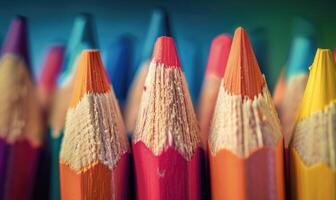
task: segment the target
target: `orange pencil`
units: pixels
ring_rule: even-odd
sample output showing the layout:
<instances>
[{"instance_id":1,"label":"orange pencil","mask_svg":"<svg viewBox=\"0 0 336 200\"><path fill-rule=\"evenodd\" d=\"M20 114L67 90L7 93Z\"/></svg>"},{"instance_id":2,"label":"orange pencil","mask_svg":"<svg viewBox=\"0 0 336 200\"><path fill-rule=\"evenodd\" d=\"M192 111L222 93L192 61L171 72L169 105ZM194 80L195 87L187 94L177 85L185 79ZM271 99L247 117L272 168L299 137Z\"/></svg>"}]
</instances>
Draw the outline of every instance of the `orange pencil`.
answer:
<instances>
[{"instance_id":1,"label":"orange pencil","mask_svg":"<svg viewBox=\"0 0 336 200\"><path fill-rule=\"evenodd\" d=\"M98 50L84 50L81 55L75 79L74 88L69 108L67 112L65 131L60 154L60 177L61 199L111 199L124 200L128 199L129 191L128 178L129 180L129 154L130 150L120 110L112 88L109 82L101 60L100 55Z\"/></svg>"},{"instance_id":2,"label":"orange pencil","mask_svg":"<svg viewBox=\"0 0 336 200\"><path fill-rule=\"evenodd\" d=\"M209 149L212 199L216 200L227 199L277 199L281 200L285 198L284 189L284 183L283 138L280 129L280 124L264 77L260 70L250 42L246 32L243 28L238 28L235 32L222 84L221 84L215 109L209 139Z\"/></svg>"},{"instance_id":3,"label":"orange pencil","mask_svg":"<svg viewBox=\"0 0 336 200\"><path fill-rule=\"evenodd\" d=\"M225 71L228 56L230 51L231 43L231 36L223 34L216 37L212 42L207 65L205 79L202 88L199 107L198 116L200 127L200 134L203 146L206 151L207 148L208 134L210 126L210 122L212 117L214 108L216 103L220 83Z\"/></svg>"}]
</instances>

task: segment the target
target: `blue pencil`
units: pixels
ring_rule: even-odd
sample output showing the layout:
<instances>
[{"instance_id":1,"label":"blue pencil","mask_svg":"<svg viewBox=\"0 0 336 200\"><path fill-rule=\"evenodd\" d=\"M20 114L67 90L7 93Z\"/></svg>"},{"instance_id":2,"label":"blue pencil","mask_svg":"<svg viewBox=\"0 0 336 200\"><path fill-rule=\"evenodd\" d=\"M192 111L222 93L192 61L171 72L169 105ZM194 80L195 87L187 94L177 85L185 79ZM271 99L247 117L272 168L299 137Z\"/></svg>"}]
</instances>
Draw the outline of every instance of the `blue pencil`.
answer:
<instances>
[{"instance_id":1,"label":"blue pencil","mask_svg":"<svg viewBox=\"0 0 336 200\"><path fill-rule=\"evenodd\" d=\"M287 65L286 81L291 78L300 74L307 74L310 65L312 64L317 46L316 42L316 38L315 34L314 27L311 23L301 18L295 20L293 27L294 28L293 33L293 37L290 49L289 57Z\"/></svg>"},{"instance_id":2,"label":"blue pencil","mask_svg":"<svg viewBox=\"0 0 336 200\"><path fill-rule=\"evenodd\" d=\"M117 98L122 111L123 110L127 95L128 87L128 80L132 65L133 53L133 39L129 34L121 36L108 47L110 48L106 51L105 62L106 70L108 74L109 79L111 80L114 91Z\"/></svg>"}]
</instances>

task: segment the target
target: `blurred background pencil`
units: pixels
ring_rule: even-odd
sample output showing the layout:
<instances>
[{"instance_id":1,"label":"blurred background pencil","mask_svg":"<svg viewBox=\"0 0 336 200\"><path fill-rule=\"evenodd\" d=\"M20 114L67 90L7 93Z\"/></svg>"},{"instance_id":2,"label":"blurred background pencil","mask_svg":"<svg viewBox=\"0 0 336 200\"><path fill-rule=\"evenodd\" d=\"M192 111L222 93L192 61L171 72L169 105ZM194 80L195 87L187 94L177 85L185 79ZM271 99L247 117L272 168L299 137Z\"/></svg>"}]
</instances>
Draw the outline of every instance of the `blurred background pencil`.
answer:
<instances>
[{"instance_id":1,"label":"blurred background pencil","mask_svg":"<svg viewBox=\"0 0 336 200\"><path fill-rule=\"evenodd\" d=\"M1 51L0 72L0 91L2 92L0 96L0 132L1 136L0 151L0 155L1 177L0 192L1 199L31 199L40 148L42 144L41 111L38 102L36 89L30 66L28 45L27 24L26 18L21 16L16 16L11 23L9 30Z\"/></svg>"},{"instance_id":2,"label":"blurred background pencil","mask_svg":"<svg viewBox=\"0 0 336 200\"><path fill-rule=\"evenodd\" d=\"M287 65L286 76L285 75L286 87L281 104L278 112L283 131L285 142L285 147L287 148L290 141L293 128L295 120L298 110L304 91L308 77L308 71L309 67L312 63L314 56L314 52L316 48L316 43L315 34L312 25L305 21L298 20L294 25L293 41L292 42Z\"/></svg>"},{"instance_id":3,"label":"blurred background pencil","mask_svg":"<svg viewBox=\"0 0 336 200\"><path fill-rule=\"evenodd\" d=\"M153 55L149 68L143 91L139 113L132 144L133 148L136 182L137 199L142 200L166 200L170 199L181 200L201 199L202 189L202 174L203 154L200 141L198 124L186 83L180 64L173 38L164 36L159 38L155 44Z\"/></svg>"},{"instance_id":4,"label":"blurred background pencil","mask_svg":"<svg viewBox=\"0 0 336 200\"><path fill-rule=\"evenodd\" d=\"M52 100L52 96L55 88L56 88L57 80L59 74L62 69L62 67L64 59L64 46L60 44L58 44L50 47L47 52L45 58L42 68L42 69L38 82L38 87L39 97L40 103L44 113L48 116L48 110L50 106Z\"/></svg>"},{"instance_id":5,"label":"blurred background pencil","mask_svg":"<svg viewBox=\"0 0 336 200\"><path fill-rule=\"evenodd\" d=\"M75 82L69 109L68 108L64 136L60 156L61 197L61 199L106 199L127 200L129 193L129 145L119 106L111 86L109 82L100 57L99 51L95 50L86 50L82 52L75 78Z\"/></svg>"},{"instance_id":6,"label":"blurred background pencil","mask_svg":"<svg viewBox=\"0 0 336 200\"><path fill-rule=\"evenodd\" d=\"M158 8L153 11L146 38L144 45L144 48L142 52L141 62L136 69L132 81L127 98L124 116L126 128L128 134L132 134L134 130L139 108L140 103L141 99L142 91L148 70L150 61L152 54L154 44L157 38L161 36L170 36L171 34L169 17L167 11L161 8Z\"/></svg>"},{"instance_id":7,"label":"blurred background pencil","mask_svg":"<svg viewBox=\"0 0 336 200\"><path fill-rule=\"evenodd\" d=\"M286 88L286 83L285 78L286 68L282 68L282 69L279 76L274 89L272 97L274 105L277 111L279 112L284 96L284 95Z\"/></svg>"},{"instance_id":8,"label":"blurred background pencil","mask_svg":"<svg viewBox=\"0 0 336 200\"><path fill-rule=\"evenodd\" d=\"M307 84L302 100L296 120L293 137L290 145L291 153L291 198L301 200L314 200L319 199L328 200L332 200L336 199L336 132L335 124L336 114L336 66L333 60L332 52L328 49L318 49L315 58L311 67Z\"/></svg>"},{"instance_id":9,"label":"blurred background pencil","mask_svg":"<svg viewBox=\"0 0 336 200\"><path fill-rule=\"evenodd\" d=\"M225 70L227 61L231 46L231 37L226 34L221 34L213 39L211 46L206 69L205 77L202 88L201 92L198 116L200 128L200 134L204 149L207 150L208 136L210 128L210 124L213 114L214 108L216 104L219 89L221 81L223 77Z\"/></svg>"},{"instance_id":10,"label":"blurred background pencil","mask_svg":"<svg viewBox=\"0 0 336 200\"><path fill-rule=\"evenodd\" d=\"M133 60L132 60L134 52L133 38L129 35L124 35L117 38L109 47L106 53L106 67L107 73L111 82L113 86L116 97L118 100L120 107L123 112L125 103L127 96L129 85L129 80L131 73Z\"/></svg>"},{"instance_id":11,"label":"blurred background pencil","mask_svg":"<svg viewBox=\"0 0 336 200\"><path fill-rule=\"evenodd\" d=\"M213 118L209 139L209 150L211 177L211 183L212 199L285 199L283 161L283 139L280 128L280 124L268 90L265 78L261 72L248 37L246 31L241 27L236 29L233 39L231 48L222 84L220 88Z\"/></svg>"},{"instance_id":12,"label":"blurred background pencil","mask_svg":"<svg viewBox=\"0 0 336 200\"><path fill-rule=\"evenodd\" d=\"M47 134L47 129L49 117L49 110L51 105L54 92L56 87L56 83L57 79L62 67L64 58L64 46L60 44L55 44L49 48L46 54L41 73L38 80L37 87L38 96L39 102L42 112L42 121L43 133ZM49 198L50 180L50 169L51 159L50 155L49 138L44 136L43 143L40 153L37 170L36 178L34 186L33 195L32 199L41 199L41 200Z\"/></svg>"},{"instance_id":13,"label":"blurred background pencil","mask_svg":"<svg viewBox=\"0 0 336 200\"><path fill-rule=\"evenodd\" d=\"M191 36L186 38L180 41L180 43L176 46L180 47L179 50L181 57L181 62L183 67L183 71L185 76L192 101L195 108L198 106L199 102L199 97L203 80L204 75L203 77L204 72L203 69L201 62L201 53L199 49L200 49L196 39Z\"/></svg>"},{"instance_id":14,"label":"blurred background pencil","mask_svg":"<svg viewBox=\"0 0 336 200\"><path fill-rule=\"evenodd\" d=\"M93 17L88 14L81 14L76 17L70 37L66 48L65 55L64 65L58 80L57 88L54 95L50 116L50 122L49 133L51 153L51 182L50 199L56 200L60 199L59 178L59 157L60 147L63 136L63 130L65 122L66 111L69 105L73 88L74 80L73 75L77 68L77 61L82 50L90 48L96 48L97 46L95 25Z\"/></svg>"}]
</instances>

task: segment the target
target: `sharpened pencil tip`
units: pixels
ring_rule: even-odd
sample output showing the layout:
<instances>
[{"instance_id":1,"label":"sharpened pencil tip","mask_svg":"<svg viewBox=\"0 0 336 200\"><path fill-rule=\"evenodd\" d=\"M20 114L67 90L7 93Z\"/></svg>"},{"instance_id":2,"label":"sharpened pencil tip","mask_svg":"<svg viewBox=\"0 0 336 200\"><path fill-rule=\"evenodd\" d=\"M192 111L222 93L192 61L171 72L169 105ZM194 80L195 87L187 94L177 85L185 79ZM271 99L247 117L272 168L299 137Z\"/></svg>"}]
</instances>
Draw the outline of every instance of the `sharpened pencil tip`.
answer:
<instances>
[{"instance_id":1,"label":"sharpened pencil tip","mask_svg":"<svg viewBox=\"0 0 336 200\"><path fill-rule=\"evenodd\" d=\"M175 67L179 68L181 67L176 48L174 41L172 37L163 36L158 38L155 44L152 58L154 62L163 64L167 67Z\"/></svg>"},{"instance_id":2,"label":"sharpened pencil tip","mask_svg":"<svg viewBox=\"0 0 336 200\"><path fill-rule=\"evenodd\" d=\"M212 42L208 60L207 68L206 73L206 78L210 75L208 74L213 74L221 78L223 77L227 62L231 46L231 38L229 35L225 34L220 34L222 35L217 36Z\"/></svg>"},{"instance_id":3,"label":"sharpened pencil tip","mask_svg":"<svg viewBox=\"0 0 336 200\"><path fill-rule=\"evenodd\" d=\"M252 99L256 96L261 93L263 88L265 84L265 80L262 74L260 69L249 38L245 30L241 27L236 29L233 39L225 73L224 78L224 85L225 89L235 95L240 95Z\"/></svg>"},{"instance_id":4,"label":"sharpened pencil tip","mask_svg":"<svg viewBox=\"0 0 336 200\"><path fill-rule=\"evenodd\" d=\"M8 53L13 54L15 55L23 58L28 66L30 65L28 49L27 30L27 21L25 17L21 16L16 16L12 21L8 32L2 48L2 55Z\"/></svg>"},{"instance_id":5,"label":"sharpened pencil tip","mask_svg":"<svg viewBox=\"0 0 336 200\"><path fill-rule=\"evenodd\" d=\"M74 87L73 94L70 106L72 107L76 106L78 102L82 99L83 96L89 93L97 93L99 94L107 92L111 90L111 87L104 68L102 62L99 50L90 49L92 50L83 50L79 61L78 70L76 71Z\"/></svg>"}]
</instances>

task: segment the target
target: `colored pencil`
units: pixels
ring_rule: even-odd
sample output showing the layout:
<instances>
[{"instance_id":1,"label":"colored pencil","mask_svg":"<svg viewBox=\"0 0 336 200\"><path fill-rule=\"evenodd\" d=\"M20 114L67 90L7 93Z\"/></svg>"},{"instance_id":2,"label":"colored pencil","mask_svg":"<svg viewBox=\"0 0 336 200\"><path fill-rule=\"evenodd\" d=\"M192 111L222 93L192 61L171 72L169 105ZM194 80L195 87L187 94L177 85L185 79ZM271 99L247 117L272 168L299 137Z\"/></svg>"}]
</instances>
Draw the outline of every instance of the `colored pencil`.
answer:
<instances>
[{"instance_id":1,"label":"colored pencil","mask_svg":"<svg viewBox=\"0 0 336 200\"><path fill-rule=\"evenodd\" d=\"M57 79L62 67L64 58L64 46L60 44L55 44L50 47L47 51L38 81L37 85L38 87L38 97L40 106L42 110L42 114L43 118L42 122L43 124L43 130L46 134L47 129L49 115L49 111L52 101L53 94L56 86ZM41 200L49 198L50 180L50 163L51 159L50 154L49 139L48 137L44 137L43 145L42 145L39 158L37 171L36 178L34 186L33 195L32 199L41 199Z\"/></svg>"},{"instance_id":2,"label":"colored pencil","mask_svg":"<svg viewBox=\"0 0 336 200\"><path fill-rule=\"evenodd\" d=\"M132 134L133 133L137 116L141 99L142 91L148 70L153 48L155 42L158 37L163 36L171 36L170 29L170 25L168 14L164 9L160 8L155 9L152 15L147 35L144 46L141 63L136 70L136 74L134 79L132 82L127 99L124 113L126 129L128 134Z\"/></svg>"},{"instance_id":3,"label":"colored pencil","mask_svg":"<svg viewBox=\"0 0 336 200\"><path fill-rule=\"evenodd\" d=\"M336 61L336 49L334 49L333 52L333 56L335 63Z\"/></svg>"},{"instance_id":4,"label":"colored pencil","mask_svg":"<svg viewBox=\"0 0 336 200\"><path fill-rule=\"evenodd\" d=\"M299 33L294 33L294 35L287 65L286 78L286 87L280 107L279 112L279 116L281 124L283 129L283 133L285 141L285 147L287 148L291 138L292 133L295 120L302 97L304 92L308 77L308 69L312 62L314 58L314 52L316 48L316 42L315 35L310 32L308 33L300 31Z\"/></svg>"},{"instance_id":5,"label":"colored pencil","mask_svg":"<svg viewBox=\"0 0 336 200\"><path fill-rule=\"evenodd\" d=\"M190 37L187 39L182 40L180 44L181 60L183 68L183 72L184 72L189 90L192 100L193 104L196 108L199 102L198 101L200 93L203 80L203 76L204 72L203 68L201 65L201 53L199 47L196 40L192 37Z\"/></svg>"},{"instance_id":6,"label":"colored pencil","mask_svg":"<svg viewBox=\"0 0 336 200\"><path fill-rule=\"evenodd\" d=\"M121 200L128 199L129 187L128 182L129 174L129 145L119 106L111 86L109 82L100 57L99 51L95 50L86 50L82 52L77 71L70 106L67 112L67 118L60 156L61 197L61 199L114 199Z\"/></svg>"},{"instance_id":7,"label":"colored pencil","mask_svg":"<svg viewBox=\"0 0 336 200\"><path fill-rule=\"evenodd\" d=\"M284 94L286 89L285 72L285 68L283 68L280 73L280 76L279 76L274 89L273 94L273 102L277 111L279 112L283 99Z\"/></svg>"},{"instance_id":8,"label":"colored pencil","mask_svg":"<svg viewBox=\"0 0 336 200\"><path fill-rule=\"evenodd\" d=\"M206 69L205 79L203 83L200 99L198 115L199 122L200 128L200 134L203 146L205 150L207 149L208 133L209 135L210 124L212 117L217 98L221 80L223 77L226 66L227 61L231 46L231 37L226 34L221 34L213 39L211 46Z\"/></svg>"},{"instance_id":9,"label":"colored pencil","mask_svg":"<svg viewBox=\"0 0 336 200\"><path fill-rule=\"evenodd\" d=\"M50 106L51 100L54 90L56 87L57 79L60 72L62 68L64 57L64 46L59 44L57 45L51 46L48 50L43 64L42 69L38 83L38 88L40 103L42 107L44 112L48 113L48 110Z\"/></svg>"},{"instance_id":10,"label":"colored pencil","mask_svg":"<svg viewBox=\"0 0 336 200\"><path fill-rule=\"evenodd\" d=\"M133 137L133 148L136 182L136 194L138 200L155 200L159 199L164 200L170 199L181 200L201 199L201 181L203 158L203 152L199 135L199 130L196 117L183 73L181 67L174 42L171 37L161 36L157 41L154 48L152 60L145 83L137 122Z\"/></svg>"},{"instance_id":11,"label":"colored pencil","mask_svg":"<svg viewBox=\"0 0 336 200\"><path fill-rule=\"evenodd\" d=\"M222 84L221 84L215 109L209 139L209 156L210 162L212 199L285 199L284 191L283 148L283 138L280 129L280 124L267 87L266 81L260 70L250 42L246 32L243 28L239 27L235 32Z\"/></svg>"},{"instance_id":12,"label":"colored pencil","mask_svg":"<svg viewBox=\"0 0 336 200\"><path fill-rule=\"evenodd\" d=\"M331 51L327 49L318 49L309 73L309 77L297 118L293 136L290 146L291 152L291 191L292 199L305 200L332 200L336 199L336 132L335 126L336 110L336 66L333 60L333 56Z\"/></svg>"},{"instance_id":13,"label":"colored pencil","mask_svg":"<svg viewBox=\"0 0 336 200\"><path fill-rule=\"evenodd\" d=\"M0 165L1 183L0 198L8 200L13 199L30 199L31 197L40 147L42 146L41 114L36 93L34 82L30 66L26 17L18 16L13 19L1 51L0 72L0 90L2 93L0 96L0 134L1 139L0 146Z\"/></svg>"},{"instance_id":14,"label":"colored pencil","mask_svg":"<svg viewBox=\"0 0 336 200\"><path fill-rule=\"evenodd\" d=\"M128 82L129 76L131 72L133 52L133 39L129 34L121 36L109 46L109 49L106 54L106 68L107 72L112 84L118 101L122 110L123 110L127 96L128 87Z\"/></svg>"},{"instance_id":15,"label":"colored pencil","mask_svg":"<svg viewBox=\"0 0 336 200\"><path fill-rule=\"evenodd\" d=\"M51 182L50 199L54 199L56 200L60 199L59 182L59 155L60 147L63 136L63 130L65 122L66 111L69 105L71 97L74 82L73 75L77 67L77 60L80 56L80 52L84 49L91 48L96 48L97 45L94 20L92 16L87 14L80 14L75 20L72 31L66 49L63 69L58 80L58 87L55 92L50 117L50 122L49 133L51 153Z\"/></svg>"}]
</instances>

